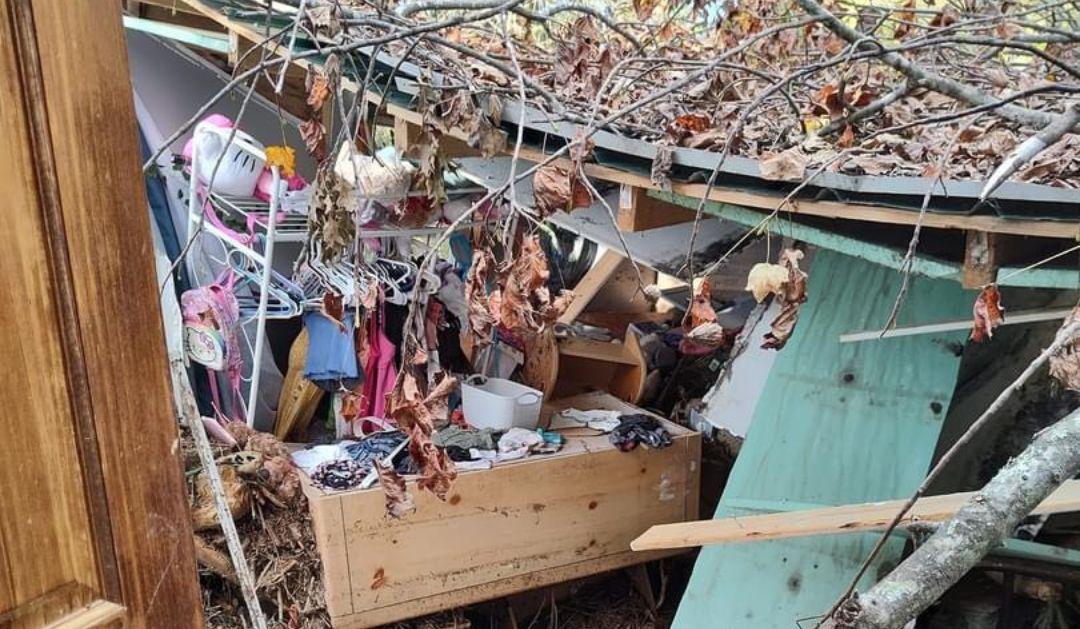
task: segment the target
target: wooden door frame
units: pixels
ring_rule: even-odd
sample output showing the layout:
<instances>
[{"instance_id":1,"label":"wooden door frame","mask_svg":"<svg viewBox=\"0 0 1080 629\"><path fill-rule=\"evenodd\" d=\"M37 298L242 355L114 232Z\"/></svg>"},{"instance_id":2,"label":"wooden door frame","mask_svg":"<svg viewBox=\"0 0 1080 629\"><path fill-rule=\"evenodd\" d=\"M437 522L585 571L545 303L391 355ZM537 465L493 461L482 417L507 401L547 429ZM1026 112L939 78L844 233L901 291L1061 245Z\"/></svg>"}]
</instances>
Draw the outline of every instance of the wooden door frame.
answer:
<instances>
[{"instance_id":1,"label":"wooden door frame","mask_svg":"<svg viewBox=\"0 0 1080 629\"><path fill-rule=\"evenodd\" d=\"M36 170L35 184L45 232L52 292L57 304L67 393L75 413L73 419L101 588L94 596L124 606L128 626L171 627L202 626L202 615L190 521L179 459L177 430L170 389L137 130L119 3L90 0L0 0L8 5L9 23L0 25L15 48L32 155Z\"/></svg>"}]
</instances>

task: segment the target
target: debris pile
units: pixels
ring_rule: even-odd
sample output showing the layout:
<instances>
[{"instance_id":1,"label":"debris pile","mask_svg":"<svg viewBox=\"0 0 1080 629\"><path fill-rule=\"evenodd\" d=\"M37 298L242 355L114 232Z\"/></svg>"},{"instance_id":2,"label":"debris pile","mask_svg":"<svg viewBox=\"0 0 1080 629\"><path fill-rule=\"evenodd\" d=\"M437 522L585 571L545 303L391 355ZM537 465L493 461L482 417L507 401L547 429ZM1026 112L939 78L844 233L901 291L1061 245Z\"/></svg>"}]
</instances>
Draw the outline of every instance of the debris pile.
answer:
<instances>
[{"instance_id":1,"label":"debris pile","mask_svg":"<svg viewBox=\"0 0 1080 629\"><path fill-rule=\"evenodd\" d=\"M258 432L239 422L233 422L226 426L237 445L214 444L216 459L227 497L248 561L256 578L256 589L269 619L292 629L319 629L331 626L325 604L321 561L317 549L310 516L297 471L289 458L287 447L271 435ZM219 527L211 493L189 432L184 431L181 440L195 535L195 544L207 626L213 628L245 627L243 598L233 570L224 536Z\"/></svg>"}]
</instances>

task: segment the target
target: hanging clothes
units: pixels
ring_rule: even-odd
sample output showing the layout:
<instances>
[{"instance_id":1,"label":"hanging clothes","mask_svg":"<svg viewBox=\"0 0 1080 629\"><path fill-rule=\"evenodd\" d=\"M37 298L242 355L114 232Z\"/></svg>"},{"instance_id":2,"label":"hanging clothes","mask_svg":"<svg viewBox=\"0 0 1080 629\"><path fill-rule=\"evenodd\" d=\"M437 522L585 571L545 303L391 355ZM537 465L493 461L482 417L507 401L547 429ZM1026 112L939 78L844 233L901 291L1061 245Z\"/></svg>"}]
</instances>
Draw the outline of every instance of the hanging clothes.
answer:
<instances>
[{"instance_id":1,"label":"hanging clothes","mask_svg":"<svg viewBox=\"0 0 1080 629\"><path fill-rule=\"evenodd\" d=\"M386 396L393 388L397 373L395 366L396 347L387 336L385 329L385 305L380 291L379 302L375 310L367 319L367 360L364 366L365 377L361 407L363 415L385 419L386 413Z\"/></svg>"},{"instance_id":2,"label":"hanging clothes","mask_svg":"<svg viewBox=\"0 0 1080 629\"><path fill-rule=\"evenodd\" d=\"M341 323L318 311L304 312L303 321L309 336L309 346L305 363L304 377L328 392L356 389L364 380L364 372L360 371L357 361L353 330L353 311L344 312Z\"/></svg>"}]
</instances>

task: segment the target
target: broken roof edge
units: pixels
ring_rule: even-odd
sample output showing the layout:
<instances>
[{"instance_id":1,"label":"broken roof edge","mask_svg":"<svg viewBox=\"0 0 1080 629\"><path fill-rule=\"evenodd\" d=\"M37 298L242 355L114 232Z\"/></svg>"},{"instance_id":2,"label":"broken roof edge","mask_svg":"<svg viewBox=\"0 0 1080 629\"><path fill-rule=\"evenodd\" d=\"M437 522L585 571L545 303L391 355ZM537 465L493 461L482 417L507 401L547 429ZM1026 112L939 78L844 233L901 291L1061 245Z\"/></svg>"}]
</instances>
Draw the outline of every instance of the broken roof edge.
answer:
<instances>
[{"instance_id":1,"label":"broken roof edge","mask_svg":"<svg viewBox=\"0 0 1080 629\"><path fill-rule=\"evenodd\" d=\"M837 251L896 270L903 266L903 252L888 246L859 239L816 227L782 219L765 225L770 232L794 238L820 248ZM710 200L703 207L706 216L695 244L695 254L704 254L712 245L733 245L746 230L757 228L768 213L763 209ZM686 250L670 251L672 243L688 241L692 223L685 223L624 234L624 239L635 261L661 272L674 275L684 258ZM568 213L556 212L548 220L625 256L625 254L604 209L595 201L592 207ZM1002 286L1021 288L1077 289L1076 270L1052 268L1036 268L1016 275L1013 267L1001 267ZM509 179L511 157L462 158L454 160L464 176L489 190L500 187ZM913 260L911 272L924 277L961 281L962 265L918 253ZM671 192L650 191L649 196L680 207L695 210L700 200L693 196ZM528 208L533 206L531 182L523 182L516 187L515 205ZM528 160L518 160L517 170L522 171L533 165Z\"/></svg>"},{"instance_id":2,"label":"broken roof edge","mask_svg":"<svg viewBox=\"0 0 1080 629\"><path fill-rule=\"evenodd\" d=\"M788 236L818 247L843 253L896 270L903 268L904 253L882 244L873 243L793 221L780 221L765 223L763 228L779 235ZM1002 277L1001 286L1074 290L1078 287L1076 269L1035 268L1022 273L1013 273L1019 269L1012 267L1001 267L998 272ZM710 215L754 229L758 228L767 214L755 209L707 200L702 209ZM962 264L945 261L923 254L917 254L912 258L911 272L925 277L961 281ZM673 193L651 192L650 196L687 208L697 208L698 199Z\"/></svg>"},{"instance_id":3,"label":"broken roof edge","mask_svg":"<svg viewBox=\"0 0 1080 629\"><path fill-rule=\"evenodd\" d=\"M1062 238L1075 236L1075 232L1066 233L1059 226L1076 224L1080 215L1080 190L1009 181L1002 184L986 203L977 202L984 182L972 180L946 180L934 183L931 177L855 176L838 173L823 172L813 176L814 187L851 193L889 195L902 198L922 197L931 184L935 187L934 200L972 200L972 209L993 208L996 202L1007 201L1029 204L1041 204L1074 207L1078 210L1076 218L1039 217L1036 222L1055 223L1057 227L1029 232L1020 227L1021 222L1036 223L1027 217L1019 219L1011 217L979 216L1016 224L1017 229L990 229L986 231ZM728 156L720 165L721 154L675 146L672 153L672 165L712 172L720 163L719 173L740 177L748 177L769 185L784 183L794 186L799 182L776 182L760 177L760 161L746 157ZM518 121L525 119L525 129L570 141L583 126L573 122L554 120L552 115L508 98L503 103L501 118L504 125L516 126ZM395 90L412 97L416 95L415 80L420 75L420 67L380 48L358 48L354 50L393 71ZM652 142L618 135L601 129L592 136L596 146L633 160L652 162L658 150ZM183 0L189 5L237 35L253 41L260 39L254 23L226 15L205 0ZM641 172L604 164L604 169L621 171L629 177L641 177ZM346 78L342 86L355 93L361 87ZM383 94L369 90L366 97L381 102ZM870 207L889 207L869 200L863 203ZM275 45L272 53L283 56L283 46ZM443 78L440 73L432 72L432 79L437 82ZM912 215L914 209L898 210ZM948 228L963 229L968 227L958 225ZM698 186L689 182L680 182L687 186Z\"/></svg>"},{"instance_id":4,"label":"broken roof edge","mask_svg":"<svg viewBox=\"0 0 1080 629\"><path fill-rule=\"evenodd\" d=\"M1076 204L1080 210L1080 190L1012 181L1003 182L986 202L978 200L986 181L938 179L933 177L907 177L868 175L857 176L825 171L813 173L802 181L812 180L815 187L845 191L850 193L885 195L922 198L932 186L932 199L970 199L973 203L972 211L982 206L993 207L995 202L1008 201L1031 203ZM779 182L761 177L761 160L684 147L672 147L672 166L711 172L719 167L719 173L756 179L763 183L774 184ZM502 102L501 121L514 127L523 119L527 130L556 136L568 143L579 133L586 130L586 126L570 121L556 120L552 114L508 98ZM613 133L603 129L595 129L591 138L596 146L633 159L653 161L658 151L654 143ZM399 90L412 96L417 94L415 78L420 74L418 66L380 50L374 60L395 67L408 78L396 81ZM358 52L371 58L371 49L359 48ZM431 73L434 81L441 80L441 74ZM801 182L780 182L795 186Z\"/></svg>"}]
</instances>

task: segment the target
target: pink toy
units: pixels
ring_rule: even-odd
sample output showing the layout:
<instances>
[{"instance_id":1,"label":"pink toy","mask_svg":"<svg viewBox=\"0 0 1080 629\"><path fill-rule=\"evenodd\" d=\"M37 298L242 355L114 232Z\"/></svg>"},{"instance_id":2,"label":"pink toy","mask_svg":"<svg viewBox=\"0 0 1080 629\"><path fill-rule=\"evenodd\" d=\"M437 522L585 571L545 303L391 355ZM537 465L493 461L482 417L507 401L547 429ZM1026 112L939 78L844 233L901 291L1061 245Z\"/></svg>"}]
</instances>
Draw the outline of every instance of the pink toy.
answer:
<instances>
[{"instance_id":1,"label":"pink toy","mask_svg":"<svg viewBox=\"0 0 1080 629\"><path fill-rule=\"evenodd\" d=\"M234 126L232 120L225 116L220 114L211 114L200 123L211 125L223 129L230 129ZM194 138L190 138L185 144L182 153L186 161L190 162L194 151Z\"/></svg>"},{"instance_id":2,"label":"pink toy","mask_svg":"<svg viewBox=\"0 0 1080 629\"><path fill-rule=\"evenodd\" d=\"M262 201L269 202L273 186L272 181L272 174L270 168L264 168L256 184L254 196ZM305 179L298 174L294 174L293 176L282 180L281 184L285 191L294 191L301 190L307 187L307 183Z\"/></svg>"}]
</instances>

